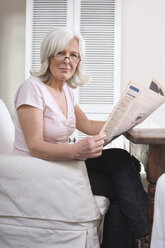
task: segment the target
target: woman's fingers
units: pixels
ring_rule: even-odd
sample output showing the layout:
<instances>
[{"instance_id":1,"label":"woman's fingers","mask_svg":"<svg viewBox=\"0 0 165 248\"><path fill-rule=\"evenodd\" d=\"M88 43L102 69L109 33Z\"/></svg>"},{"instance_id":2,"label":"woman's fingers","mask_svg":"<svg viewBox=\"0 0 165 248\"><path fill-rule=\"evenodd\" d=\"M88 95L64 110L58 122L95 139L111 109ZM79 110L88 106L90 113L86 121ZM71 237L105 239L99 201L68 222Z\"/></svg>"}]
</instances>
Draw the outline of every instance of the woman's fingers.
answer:
<instances>
[{"instance_id":1,"label":"woman's fingers","mask_svg":"<svg viewBox=\"0 0 165 248\"><path fill-rule=\"evenodd\" d=\"M100 141L95 142L96 148L101 147L103 147L104 143L104 140L100 140Z\"/></svg>"},{"instance_id":2,"label":"woman's fingers","mask_svg":"<svg viewBox=\"0 0 165 248\"><path fill-rule=\"evenodd\" d=\"M93 136L93 137L96 142L102 140L104 140L106 138L106 134L102 133L104 134L100 134Z\"/></svg>"},{"instance_id":3,"label":"woman's fingers","mask_svg":"<svg viewBox=\"0 0 165 248\"><path fill-rule=\"evenodd\" d=\"M106 139L106 135L104 134L100 134L102 135L98 135L93 137L94 139L96 148L100 148L99 147L103 148L105 137Z\"/></svg>"},{"instance_id":4,"label":"woman's fingers","mask_svg":"<svg viewBox=\"0 0 165 248\"><path fill-rule=\"evenodd\" d=\"M102 153L103 146L104 144L104 140L106 137L106 135L104 134L100 134L102 135L97 135L93 137L92 138L94 142L93 145L91 152L92 152L92 155L96 156L100 156Z\"/></svg>"},{"instance_id":5,"label":"woman's fingers","mask_svg":"<svg viewBox=\"0 0 165 248\"><path fill-rule=\"evenodd\" d=\"M102 155L103 146L104 142L104 140L106 137L106 135L104 134L101 134L90 137L85 138L79 142L78 143L79 147L78 152L81 158L83 157L86 158L94 158Z\"/></svg>"}]
</instances>

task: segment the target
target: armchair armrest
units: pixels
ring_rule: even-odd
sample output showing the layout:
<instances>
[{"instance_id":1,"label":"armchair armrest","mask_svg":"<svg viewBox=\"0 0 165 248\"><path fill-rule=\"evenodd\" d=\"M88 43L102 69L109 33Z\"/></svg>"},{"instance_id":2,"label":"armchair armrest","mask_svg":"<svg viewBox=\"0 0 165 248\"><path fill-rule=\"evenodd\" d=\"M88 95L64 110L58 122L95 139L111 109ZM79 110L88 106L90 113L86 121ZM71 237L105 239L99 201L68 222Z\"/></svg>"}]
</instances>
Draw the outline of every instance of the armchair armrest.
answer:
<instances>
[{"instance_id":1,"label":"armchair armrest","mask_svg":"<svg viewBox=\"0 0 165 248\"><path fill-rule=\"evenodd\" d=\"M66 161L52 162L32 157L9 155L0 154L0 197L1 201L0 208L0 216L14 216L28 218L37 218L73 222L88 221L100 218L102 215L92 193L86 169L85 163L82 161Z\"/></svg>"}]
</instances>

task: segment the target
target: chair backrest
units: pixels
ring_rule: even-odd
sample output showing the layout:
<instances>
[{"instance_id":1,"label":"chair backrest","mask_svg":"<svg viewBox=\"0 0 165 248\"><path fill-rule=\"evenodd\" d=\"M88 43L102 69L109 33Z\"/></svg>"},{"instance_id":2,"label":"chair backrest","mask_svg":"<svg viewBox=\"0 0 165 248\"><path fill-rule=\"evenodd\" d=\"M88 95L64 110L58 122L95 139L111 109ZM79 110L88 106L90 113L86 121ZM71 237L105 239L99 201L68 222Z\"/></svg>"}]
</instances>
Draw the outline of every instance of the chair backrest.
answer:
<instances>
[{"instance_id":1,"label":"chair backrest","mask_svg":"<svg viewBox=\"0 0 165 248\"><path fill-rule=\"evenodd\" d=\"M8 110L5 104L1 98L0 101L0 153L3 154L7 154L11 153L13 147L14 137L14 125Z\"/></svg>"}]
</instances>

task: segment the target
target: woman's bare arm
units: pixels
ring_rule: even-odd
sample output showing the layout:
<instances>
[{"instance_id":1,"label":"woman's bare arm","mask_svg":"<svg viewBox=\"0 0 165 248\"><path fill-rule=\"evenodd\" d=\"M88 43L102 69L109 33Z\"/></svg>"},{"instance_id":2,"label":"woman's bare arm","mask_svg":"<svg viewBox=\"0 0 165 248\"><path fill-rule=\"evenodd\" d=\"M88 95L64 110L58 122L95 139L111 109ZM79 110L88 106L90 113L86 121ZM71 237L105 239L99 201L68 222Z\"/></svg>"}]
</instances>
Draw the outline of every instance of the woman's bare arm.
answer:
<instances>
[{"instance_id":1,"label":"woman's bare arm","mask_svg":"<svg viewBox=\"0 0 165 248\"><path fill-rule=\"evenodd\" d=\"M88 137L74 144L55 144L48 142L44 141L43 134L43 112L37 108L27 105L23 105L18 108L18 116L21 127L23 131L26 142L31 155L42 159L51 160L63 160L82 159L84 160L88 158L92 158L100 156L102 153L105 135L97 135L93 137Z\"/></svg>"},{"instance_id":2,"label":"woman's bare arm","mask_svg":"<svg viewBox=\"0 0 165 248\"><path fill-rule=\"evenodd\" d=\"M75 107L76 123L76 128L80 131L86 134L91 135L95 135L99 134L99 133L101 129L105 123L105 121L101 121L89 120L85 114L77 104Z\"/></svg>"}]
</instances>

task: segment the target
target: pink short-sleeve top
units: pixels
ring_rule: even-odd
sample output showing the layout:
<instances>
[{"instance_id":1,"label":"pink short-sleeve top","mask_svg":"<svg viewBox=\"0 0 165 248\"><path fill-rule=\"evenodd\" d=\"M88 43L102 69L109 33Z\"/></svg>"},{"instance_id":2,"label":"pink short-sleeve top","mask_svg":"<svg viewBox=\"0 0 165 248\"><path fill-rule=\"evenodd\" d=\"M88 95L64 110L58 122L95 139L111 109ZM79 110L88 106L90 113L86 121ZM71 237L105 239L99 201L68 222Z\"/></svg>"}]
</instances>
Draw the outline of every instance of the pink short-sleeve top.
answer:
<instances>
[{"instance_id":1,"label":"pink short-sleeve top","mask_svg":"<svg viewBox=\"0 0 165 248\"><path fill-rule=\"evenodd\" d=\"M75 103L74 99L74 95L72 89L65 83L63 87L64 92L66 97L68 113L67 114L67 118L64 116L61 110L45 84L37 77L32 76L27 79L24 82L19 88L16 93L14 102L16 110L19 106L26 104L35 107L39 109L43 112L43 136L45 141L53 143L68 143L69 137L75 130L76 120L74 110ZM13 152L17 154L29 154L29 150L26 144L23 132L18 119L17 111L16 111L15 118L15 135L14 148Z\"/></svg>"}]
</instances>

